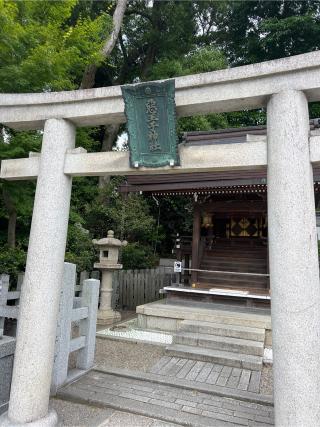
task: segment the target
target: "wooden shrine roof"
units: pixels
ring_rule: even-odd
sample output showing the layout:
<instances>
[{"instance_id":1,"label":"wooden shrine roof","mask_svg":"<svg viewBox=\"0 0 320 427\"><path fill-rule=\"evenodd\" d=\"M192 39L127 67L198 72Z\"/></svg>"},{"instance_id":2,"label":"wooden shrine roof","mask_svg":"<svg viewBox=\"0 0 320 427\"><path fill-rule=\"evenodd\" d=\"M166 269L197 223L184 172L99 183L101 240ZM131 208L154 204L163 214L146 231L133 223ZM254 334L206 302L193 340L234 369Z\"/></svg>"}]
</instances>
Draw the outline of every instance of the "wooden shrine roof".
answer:
<instances>
[{"instance_id":1,"label":"wooden shrine roof","mask_svg":"<svg viewBox=\"0 0 320 427\"><path fill-rule=\"evenodd\" d=\"M231 194L235 192L266 192L267 176L267 168L258 170L243 170L211 172L185 173L177 174L139 175L135 175L127 177L127 183L120 186L119 191L124 193L129 192L141 192L152 193L156 195L178 194L209 193L222 193ZM245 143L247 134L260 135L265 135L267 132L266 126L256 126L252 127L234 128L229 129L210 131L187 132L183 134L183 143L190 145L203 145L237 143ZM314 179L317 184L320 184L320 167L314 168ZM310 123L310 129L315 129L314 122Z\"/></svg>"}]
</instances>

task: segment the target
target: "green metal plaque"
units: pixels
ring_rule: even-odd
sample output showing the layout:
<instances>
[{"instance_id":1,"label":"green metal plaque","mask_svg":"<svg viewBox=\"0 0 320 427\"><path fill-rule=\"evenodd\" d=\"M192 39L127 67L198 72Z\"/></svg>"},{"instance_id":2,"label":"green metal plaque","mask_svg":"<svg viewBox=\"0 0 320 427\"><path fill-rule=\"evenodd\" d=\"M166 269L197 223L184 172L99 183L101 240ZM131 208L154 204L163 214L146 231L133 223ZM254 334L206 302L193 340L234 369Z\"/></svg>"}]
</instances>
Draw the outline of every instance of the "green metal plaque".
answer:
<instances>
[{"instance_id":1,"label":"green metal plaque","mask_svg":"<svg viewBox=\"0 0 320 427\"><path fill-rule=\"evenodd\" d=\"M129 136L130 162L132 167L159 167L167 165L174 166L179 164L179 159L177 149L177 140L175 124L175 80L168 80L163 82L153 82L121 86L125 104L125 112L127 119L127 128Z\"/></svg>"}]
</instances>

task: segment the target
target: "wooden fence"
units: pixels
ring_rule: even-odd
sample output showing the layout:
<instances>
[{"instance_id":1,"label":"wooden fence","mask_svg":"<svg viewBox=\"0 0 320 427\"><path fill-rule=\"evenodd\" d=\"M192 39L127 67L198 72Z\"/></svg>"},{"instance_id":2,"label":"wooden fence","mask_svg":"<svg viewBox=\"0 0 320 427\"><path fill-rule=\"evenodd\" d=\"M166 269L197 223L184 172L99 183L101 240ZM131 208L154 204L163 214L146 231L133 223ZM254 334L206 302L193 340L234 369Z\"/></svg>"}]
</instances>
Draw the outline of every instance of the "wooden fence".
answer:
<instances>
[{"instance_id":1,"label":"wooden fence","mask_svg":"<svg viewBox=\"0 0 320 427\"><path fill-rule=\"evenodd\" d=\"M159 293L160 289L171 284L177 282L178 278L171 268L160 267L152 269L121 270L113 272L113 286L112 305L113 309L135 310L136 306L162 299L163 295ZM79 300L78 295L83 282L90 277L99 280L100 275L99 271L94 271L90 274L84 270L78 277L78 281L75 287L76 296L74 299L75 309ZM16 313L17 307L13 306L6 306L6 313L1 315L11 318L16 318ZM16 306L19 302L17 292L10 292L7 299L17 299ZM17 291L20 291L23 278L23 274L19 274L17 286ZM6 284L9 286L9 276ZM1 310L5 310L0 304ZM1 328L1 318L0 316L0 330ZM2 279L5 279L4 274Z\"/></svg>"},{"instance_id":2,"label":"wooden fence","mask_svg":"<svg viewBox=\"0 0 320 427\"><path fill-rule=\"evenodd\" d=\"M114 272L113 279L113 306L119 309L135 310L136 306L155 301L163 298L163 295L158 292L165 286L169 286L172 280L172 270L164 267L159 267L154 269L132 270L122 270Z\"/></svg>"}]
</instances>

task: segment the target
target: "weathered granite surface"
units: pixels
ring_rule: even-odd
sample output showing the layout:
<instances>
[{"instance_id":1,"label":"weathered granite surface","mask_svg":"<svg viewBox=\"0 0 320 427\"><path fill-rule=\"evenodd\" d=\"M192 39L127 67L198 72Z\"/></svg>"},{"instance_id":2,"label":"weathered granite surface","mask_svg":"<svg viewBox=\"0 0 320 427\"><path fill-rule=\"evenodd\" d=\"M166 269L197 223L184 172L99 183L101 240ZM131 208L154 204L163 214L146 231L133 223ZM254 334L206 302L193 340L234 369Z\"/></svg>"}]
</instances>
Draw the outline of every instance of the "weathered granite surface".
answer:
<instances>
[{"instance_id":1,"label":"weathered granite surface","mask_svg":"<svg viewBox=\"0 0 320 427\"><path fill-rule=\"evenodd\" d=\"M0 337L0 415L7 410L7 404L9 399L11 379L12 375L13 362L13 358L15 347L15 338L7 336Z\"/></svg>"},{"instance_id":2,"label":"weathered granite surface","mask_svg":"<svg viewBox=\"0 0 320 427\"><path fill-rule=\"evenodd\" d=\"M185 116L218 112L236 111L244 109L265 107L269 98L273 94L289 88L305 91L309 101L315 101L320 99L320 52L316 51L308 53L265 62L210 72L175 78L176 92L175 100L178 116ZM111 123L125 123L124 106L120 86L108 87L74 91L21 94L0 94L0 122L13 128L22 130L43 128L44 123L47 119L60 117L69 120L77 126L93 126Z\"/></svg>"},{"instance_id":3,"label":"weathered granite surface","mask_svg":"<svg viewBox=\"0 0 320 427\"><path fill-rule=\"evenodd\" d=\"M270 284L272 297L271 312L273 329L274 387L276 425L294 427L319 425L320 409L318 402L320 391L320 343L319 339L320 321L319 305L320 301L318 248L316 224L313 174L308 143L309 131L308 99L302 91L288 90L273 95L268 104L267 116L268 130L268 233Z\"/></svg>"}]
</instances>

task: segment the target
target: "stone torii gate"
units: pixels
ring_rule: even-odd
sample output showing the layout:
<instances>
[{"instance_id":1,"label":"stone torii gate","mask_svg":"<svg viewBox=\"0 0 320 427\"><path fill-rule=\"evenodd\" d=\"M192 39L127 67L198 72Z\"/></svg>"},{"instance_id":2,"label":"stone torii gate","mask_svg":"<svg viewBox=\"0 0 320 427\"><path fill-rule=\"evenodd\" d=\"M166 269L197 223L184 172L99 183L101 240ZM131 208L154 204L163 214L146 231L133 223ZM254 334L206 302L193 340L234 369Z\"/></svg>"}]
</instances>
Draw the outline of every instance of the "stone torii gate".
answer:
<instances>
[{"instance_id":1,"label":"stone torii gate","mask_svg":"<svg viewBox=\"0 0 320 427\"><path fill-rule=\"evenodd\" d=\"M320 368L320 292L312 165L320 163L320 134L309 132L308 102L320 100L320 51L253 65L184 77L176 78L176 104L178 116L182 116L267 107L268 135L247 143L210 146L180 146L181 166L157 168L155 173L177 173L258 168L268 166L268 215L274 361L274 389L276 426L314 426L319 424ZM76 126L91 126L125 122L124 107L120 86L95 89L56 93L22 94L0 94L0 122L16 130L44 129L41 156L2 161L1 178L14 180L37 179L37 183L25 278L23 286L9 410L3 425L51 426L57 424L57 414L48 411L48 407L56 324L67 232L72 176L151 174L156 170L143 168L135 169L129 167L129 152L90 153L74 149Z\"/></svg>"}]
</instances>

